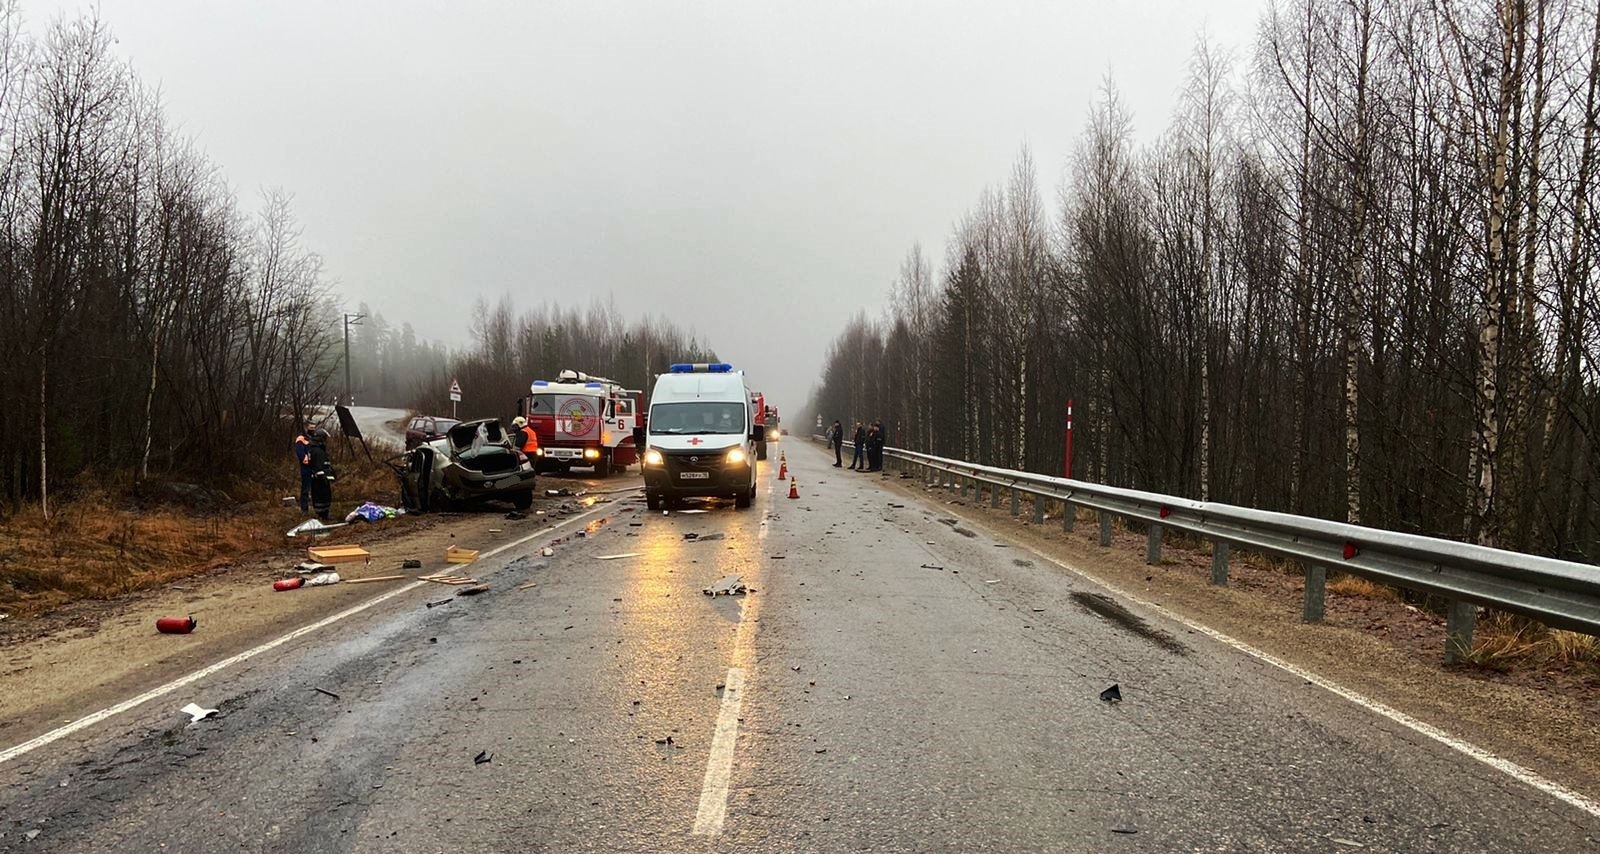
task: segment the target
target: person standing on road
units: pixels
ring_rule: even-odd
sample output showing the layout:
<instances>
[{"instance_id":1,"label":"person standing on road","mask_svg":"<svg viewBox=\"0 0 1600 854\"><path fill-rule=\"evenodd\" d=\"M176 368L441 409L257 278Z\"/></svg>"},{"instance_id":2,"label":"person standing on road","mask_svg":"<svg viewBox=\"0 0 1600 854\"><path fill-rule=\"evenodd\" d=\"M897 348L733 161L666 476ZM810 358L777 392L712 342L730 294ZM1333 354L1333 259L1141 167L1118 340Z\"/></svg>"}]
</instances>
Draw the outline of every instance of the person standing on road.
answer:
<instances>
[{"instance_id":1,"label":"person standing on road","mask_svg":"<svg viewBox=\"0 0 1600 854\"><path fill-rule=\"evenodd\" d=\"M842 439L843 431L842 424L839 420L835 420L828 433L828 440L831 447L835 454L835 462L832 467L842 467Z\"/></svg>"},{"instance_id":2,"label":"person standing on road","mask_svg":"<svg viewBox=\"0 0 1600 854\"><path fill-rule=\"evenodd\" d=\"M312 431L304 463L311 471L311 502L318 518L325 522L329 520L332 501L332 485L336 477L326 447L328 436L327 430L318 428Z\"/></svg>"},{"instance_id":3,"label":"person standing on road","mask_svg":"<svg viewBox=\"0 0 1600 854\"><path fill-rule=\"evenodd\" d=\"M866 430L862 422L857 421L855 425L853 440L854 445L852 462L850 470L864 471L866 467L865 460Z\"/></svg>"},{"instance_id":4,"label":"person standing on road","mask_svg":"<svg viewBox=\"0 0 1600 854\"><path fill-rule=\"evenodd\" d=\"M867 472L877 472L882 470L882 452L884 445L883 427L880 421L874 421L869 429L866 440L867 448Z\"/></svg>"},{"instance_id":5,"label":"person standing on road","mask_svg":"<svg viewBox=\"0 0 1600 854\"><path fill-rule=\"evenodd\" d=\"M300 473L300 486L298 498L299 507L303 514L309 512L312 486L311 470L307 456L311 442L311 435L316 429L314 424L308 421L293 441L292 452Z\"/></svg>"}]
</instances>

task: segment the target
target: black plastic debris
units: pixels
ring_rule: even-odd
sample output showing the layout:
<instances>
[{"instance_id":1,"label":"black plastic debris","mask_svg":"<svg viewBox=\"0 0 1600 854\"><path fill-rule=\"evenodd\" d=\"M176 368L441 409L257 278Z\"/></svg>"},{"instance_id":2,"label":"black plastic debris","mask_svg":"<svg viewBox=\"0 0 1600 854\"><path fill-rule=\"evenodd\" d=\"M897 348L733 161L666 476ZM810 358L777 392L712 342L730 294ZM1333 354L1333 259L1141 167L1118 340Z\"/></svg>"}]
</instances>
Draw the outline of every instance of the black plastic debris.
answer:
<instances>
[{"instance_id":1,"label":"black plastic debris","mask_svg":"<svg viewBox=\"0 0 1600 854\"><path fill-rule=\"evenodd\" d=\"M459 597L466 596L476 596L490 591L491 587L487 585L475 585L459 590L456 595Z\"/></svg>"},{"instance_id":2,"label":"black plastic debris","mask_svg":"<svg viewBox=\"0 0 1600 854\"><path fill-rule=\"evenodd\" d=\"M402 564L402 569L418 569L422 568L422 561L415 559L405 559Z\"/></svg>"},{"instance_id":3,"label":"black plastic debris","mask_svg":"<svg viewBox=\"0 0 1600 854\"><path fill-rule=\"evenodd\" d=\"M492 755L486 751L482 751L475 756L473 760L475 765L479 765L488 763L492 761Z\"/></svg>"},{"instance_id":4,"label":"black plastic debris","mask_svg":"<svg viewBox=\"0 0 1600 854\"><path fill-rule=\"evenodd\" d=\"M526 513L519 511L512 511L507 513L504 517L506 520L515 521L526 520L528 517Z\"/></svg>"},{"instance_id":5,"label":"black plastic debris","mask_svg":"<svg viewBox=\"0 0 1600 854\"><path fill-rule=\"evenodd\" d=\"M318 687L314 687L313 690L317 692L335 699L340 699L340 694Z\"/></svg>"},{"instance_id":6,"label":"black plastic debris","mask_svg":"<svg viewBox=\"0 0 1600 854\"><path fill-rule=\"evenodd\" d=\"M573 495L572 490L568 488L561 488L557 489L546 489L544 494L548 497L569 497Z\"/></svg>"},{"instance_id":7,"label":"black plastic debris","mask_svg":"<svg viewBox=\"0 0 1600 854\"><path fill-rule=\"evenodd\" d=\"M1119 684L1114 684L1101 692L1099 696L1102 701L1110 703L1120 702L1122 698Z\"/></svg>"},{"instance_id":8,"label":"black plastic debris","mask_svg":"<svg viewBox=\"0 0 1600 854\"><path fill-rule=\"evenodd\" d=\"M945 567L939 565L935 565L926 563L922 564L920 568L933 570L937 570L942 571Z\"/></svg>"},{"instance_id":9,"label":"black plastic debris","mask_svg":"<svg viewBox=\"0 0 1600 854\"><path fill-rule=\"evenodd\" d=\"M454 600L450 599L445 599L443 600L433 601L426 603L427 608L431 609L437 606L448 605Z\"/></svg>"},{"instance_id":10,"label":"black plastic debris","mask_svg":"<svg viewBox=\"0 0 1600 854\"><path fill-rule=\"evenodd\" d=\"M1112 828L1110 832L1117 834L1123 834L1128 835L1137 834L1137 829L1131 828Z\"/></svg>"}]
</instances>

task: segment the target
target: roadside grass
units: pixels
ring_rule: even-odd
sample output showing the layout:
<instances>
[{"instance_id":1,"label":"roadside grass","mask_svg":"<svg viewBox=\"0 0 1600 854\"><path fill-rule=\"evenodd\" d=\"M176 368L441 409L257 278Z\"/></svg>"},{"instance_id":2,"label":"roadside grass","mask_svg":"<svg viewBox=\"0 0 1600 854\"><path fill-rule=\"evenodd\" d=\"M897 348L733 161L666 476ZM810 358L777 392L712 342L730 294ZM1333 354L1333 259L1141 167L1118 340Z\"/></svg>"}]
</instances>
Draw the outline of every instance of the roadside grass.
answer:
<instances>
[{"instance_id":1,"label":"roadside grass","mask_svg":"<svg viewBox=\"0 0 1600 854\"><path fill-rule=\"evenodd\" d=\"M1558 668L1586 667L1600 669L1600 638L1569 631L1551 628L1537 621L1517 615L1491 612L1480 619L1474 636L1473 649L1466 659L1472 664L1496 670L1508 670L1521 667Z\"/></svg>"},{"instance_id":2,"label":"roadside grass","mask_svg":"<svg viewBox=\"0 0 1600 854\"><path fill-rule=\"evenodd\" d=\"M67 496L55 504L47 521L34 504L0 521L0 611L13 619L40 615L77 599L105 599L167 584L223 566L282 550L289 544L283 533L305 519L292 498L298 494L298 476L286 452L282 464L263 463L259 477L232 481L217 489L153 481L136 490L130 474L97 475L60 490ZM363 500L392 505L398 497L395 476L381 461L395 451L373 447L373 463L358 451L353 459L342 447L331 447L337 473L333 511L336 522ZM191 500L172 500L173 486L194 491Z\"/></svg>"}]
</instances>

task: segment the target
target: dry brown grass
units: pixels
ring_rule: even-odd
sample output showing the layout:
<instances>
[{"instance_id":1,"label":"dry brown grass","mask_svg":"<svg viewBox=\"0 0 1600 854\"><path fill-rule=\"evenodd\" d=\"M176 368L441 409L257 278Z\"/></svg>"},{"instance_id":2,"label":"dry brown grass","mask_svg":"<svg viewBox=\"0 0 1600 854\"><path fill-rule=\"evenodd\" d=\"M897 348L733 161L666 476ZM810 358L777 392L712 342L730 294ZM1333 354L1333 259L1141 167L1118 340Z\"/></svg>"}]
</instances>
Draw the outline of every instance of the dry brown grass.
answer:
<instances>
[{"instance_id":1,"label":"dry brown grass","mask_svg":"<svg viewBox=\"0 0 1600 854\"><path fill-rule=\"evenodd\" d=\"M1338 595L1355 597L1387 602L1400 603L1404 601L1404 596L1399 589L1373 581L1357 575L1340 573L1336 575L1328 581L1326 586L1327 592Z\"/></svg>"},{"instance_id":2,"label":"dry brown grass","mask_svg":"<svg viewBox=\"0 0 1600 854\"><path fill-rule=\"evenodd\" d=\"M298 493L298 474L287 464L263 478L230 483L223 490L233 502L221 507L141 506L129 482L112 479L108 485L76 488L71 499L58 505L47 521L35 505L0 521L0 612L19 617L41 614L73 600L109 598L165 584L224 565L284 548L284 532L304 519L297 506L285 506L281 499ZM393 473L379 463L346 459L342 449L334 449L335 464L340 476L335 492L334 515L338 518L365 499L392 504L398 496Z\"/></svg>"},{"instance_id":3,"label":"dry brown grass","mask_svg":"<svg viewBox=\"0 0 1600 854\"><path fill-rule=\"evenodd\" d=\"M1568 667L1600 668L1600 638L1569 631L1554 629L1531 619L1515 615L1492 613L1479 621L1474 637L1473 648L1468 660L1477 665L1501 670L1530 666L1543 668Z\"/></svg>"}]
</instances>

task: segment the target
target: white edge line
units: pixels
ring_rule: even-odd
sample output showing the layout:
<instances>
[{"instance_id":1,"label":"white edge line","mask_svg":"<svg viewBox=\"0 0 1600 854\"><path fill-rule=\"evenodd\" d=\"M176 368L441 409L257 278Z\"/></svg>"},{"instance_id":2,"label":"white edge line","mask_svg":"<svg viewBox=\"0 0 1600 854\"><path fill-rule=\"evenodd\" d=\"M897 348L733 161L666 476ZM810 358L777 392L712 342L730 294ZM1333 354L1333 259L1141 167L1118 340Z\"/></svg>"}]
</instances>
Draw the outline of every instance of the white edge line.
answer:
<instances>
[{"instance_id":1,"label":"white edge line","mask_svg":"<svg viewBox=\"0 0 1600 854\"><path fill-rule=\"evenodd\" d=\"M1327 678L1264 651L1217 630L1193 621L1156 603L1148 601L1091 573L1030 547L1024 547L1034 555L1107 589L1136 604L1258 660L1307 681L1367 710L1373 712L1505 774L1541 792L1600 819L1600 802L1548 779L1531 770L1467 741L1455 737L1442 729L1343 686Z\"/></svg>"},{"instance_id":2,"label":"white edge line","mask_svg":"<svg viewBox=\"0 0 1600 854\"><path fill-rule=\"evenodd\" d=\"M27 753L203 679L220 671L271 650L415 589L428 586L429 582L417 581L385 593L266 642L168 682L129 699L90 714L0 752L0 765ZM490 557L610 508L598 506L591 510L548 526L538 531L484 553L480 559Z\"/></svg>"},{"instance_id":3,"label":"white edge line","mask_svg":"<svg viewBox=\"0 0 1600 854\"><path fill-rule=\"evenodd\" d=\"M743 669L733 666L727 671L722 699L713 736L692 835L719 835L725 821L734 752L737 738L744 680Z\"/></svg>"}]
</instances>

